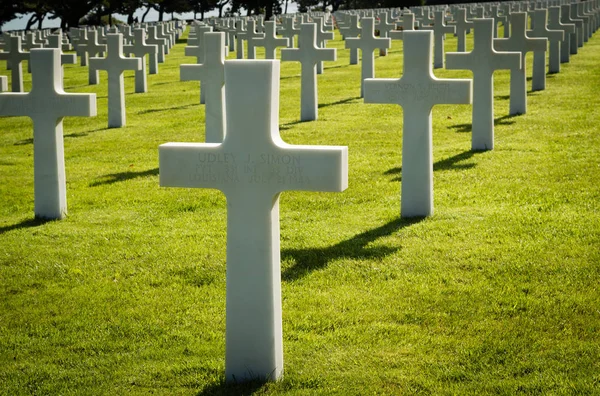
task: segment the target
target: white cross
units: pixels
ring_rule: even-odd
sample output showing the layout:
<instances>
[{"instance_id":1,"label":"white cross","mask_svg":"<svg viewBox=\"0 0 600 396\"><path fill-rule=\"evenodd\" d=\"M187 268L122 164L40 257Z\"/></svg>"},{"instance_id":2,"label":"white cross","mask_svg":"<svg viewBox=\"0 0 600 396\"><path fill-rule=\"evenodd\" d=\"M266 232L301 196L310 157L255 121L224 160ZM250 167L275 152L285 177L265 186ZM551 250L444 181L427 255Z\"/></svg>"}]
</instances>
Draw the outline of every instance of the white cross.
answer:
<instances>
[{"instance_id":1,"label":"white cross","mask_svg":"<svg viewBox=\"0 0 600 396\"><path fill-rule=\"evenodd\" d=\"M396 26L396 23L389 20L389 12L381 12L379 15L379 20L376 24L376 28L380 32L379 36L382 38L388 38L391 31L395 30ZM380 48L380 56L387 56L387 48Z\"/></svg>"},{"instance_id":2,"label":"white cross","mask_svg":"<svg viewBox=\"0 0 600 396\"><path fill-rule=\"evenodd\" d=\"M434 14L434 27L423 27L423 30L432 30L434 33L434 68L444 68L444 48L445 34L450 33L454 34L455 30L455 26L447 26L444 21L444 12L440 11L436 11Z\"/></svg>"},{"instance_id":3,"label":"white cross","mask_svg":"<svg viewBox=\"0 0 600 396\"><path fill-rule=\"evenodd\" d=\"M203 64L205 59L204 36L207 32L212 32L213 28L209 26L196 26L196 38L192 41L191 45L185 47L185 56L191 56L196 57L196 64ZM204 91L201 83L200 88L200 104L205 104L206 100Z\"/></svg>"},{"instance_id":4,"label":"white cross","mask_svg":"<svg viewBox=\"0 0 600 396\"><path fill-rule=\"evenodd\" d=\"M550 73L556 73L560 72L560 63L564 63L569 62L570 48L570 36L575 34L575 25L562 23L561 18L561 7L557 6L548 8L548 28L552 30L562 30L564 34L564 39L558 44L551 42L550 45L550 54L556 52L556 45L560 53L560 60L557 66L550 61Z\"/></svg>"},{"instance_id":5,"label":"white cross","mask_svg":"<svg viewBox=\"0 0 600 396\"><path fill-rule=\"evenodd\" d=\"M521 69L521 54L517 52L496 52L493 48L493 19L474 19L474 47L471 53L446 53L446 68L469 70L473 71L473 97L472 120L472 150L492 150L494 146L494 108L493 85L493 74L495 70L504 69Z\"/></svg>"},{"instance_id":6,"label":"white cross","mask_svg":"<svg viewBox=\"0 0 600 396\"><path fill-rule=\"evenodd\" d=\"M402 22L398 24L401 25L402 29L401 31L396 30L389 33L392 40L403 40L403 35L405 31L412 31L416 29L414 29L415 23L415 14L411 13L405 13L402 17Z\"/></svg>"},{"instance_id":7,"label":"white cross","mask_svg":"<svg viewBox=\"0 0 600 396\"><path fill-rule=\"evenodd\" d=\"M361 31L359 25L359 16L355 14L350 16L350 21L348 26L340 29L340 31L344 40L348 38L354 37L358 37ZM354 49L350 49L350 65L358 64L358 48Z\"/></svg>"},{"instance_id":8,"label":"white cross","mask_svg":"<svg viewBox=\"0 0 600 396\"><path fill-rule=\"evenodd\" d=\"M135 93L143 93L147 92L146 61L146 55L149 55L149 62L150 70L155 72L150 74L156 74L158 65L158 60L157 56L158 52L158 45L150 45L146 44L146 30L139 28L141 29L134 29L132 37L133 37L133 41L131 45L124 45L124 54L128 55L132 54L136 57L141 59L141 69L135 71Z\"/></svg>"},{"instance_id":9,"label":"white cross","mask_svg":"<svg viewBox=\"0 0 600 396\"><path fill-rule=\"evenodd\" d=\"M279 196L281 192L291 190L316 191L344 191L347 187L347 147L290 145L282 141L278 129L279 95L279 61L273 60L225 61L227 131L224 143L166 143L159 147L160 185L169 187L210 188L221 190L227 198L226 343L225 380L269 379L274 381L281 376L283 368L280 271Z\"/></svg>"},{"instance_id":10,"label":"white cross","mask_svg":"<svg viewBox=\"0 0 600 396\"><path fill-rule=\"evenodd\" d=\"M361 98L364 94L364 83L365 79L374 77L374 49L386 49L391 47L391 38L376 38L374 32L374 18L363 18L361 21L361 33L360 38L347 38L345 41L346 48L353 48L360 49L362 53L361 82Z\"/></svg>"},{"instance_id":11,"label":"white cross","mask_svg":"<svg viewBox=\"0 0 600 396\"><path fill-rule=\"evenodd\" d=\"M7 52L0 52L0 60L7 60L7 67L10 63L11 69L11 88L13 92L23 92L23 82L22 61L30 59L30 53L22 51L21 46L21 38L18 36L10 36L10 45Z\"/></svg>"},{"instance_id":12,"label":"white cross","mask_svg":"<svg viewBox=\"0 0 600 396\"><path fill-rule=\"evenodd\" d=\"M555 68L560 65L559 52L560 43L564 38L564 34L562 30L549 30L547 27L547 9L539 9L535 11L532 19L533 29L526 31L530 37L547 38L550 44L549 59L550 64ZM534 51L532 82L532 91L544 90L546 87L546 56L545 51L539 51Z\"/></svg>"},{"instance_id":13,"label":"white cross","mask_svg":"<svg viewBox=\"0 0 600 396\"><path fill-rule=\"evenodd\" d=\"M401 217L425 217L433 214L433 171L432 148L432 107L436 104L471 104L471 80L447 79L439 79L434 76L432 70L432 51L433 31L405 31L404 36L404 57L403 74L400 79L366 79L365 84L365 103L394 103L403 107L402 177Z\"/></svg>"},{"instance_id":14,"label":"white cross","mask_svg":"<svg viewBox=\"0 0 600 396\"><path fill-rule=\"evenodd\" d=\"M265 59L276 59L276 47L289 47L287 38L278 38L276 34L276 26L275 21L265 21L264 24L264 37L254 39L254 45L257 47L265 47Z\"/></svg>"},{"instance_id":15,"label":"white cross","mask_svg":"<svg viewBox=\"0 0 600 396\"><path fill-rule=\"evenodd\" d=\"M295 26L295 19L292 17L287 17L283 19L282 26L280 29L280 32L283 37L288 39L288 48L295 48L294 41L294 37L299 34L300 28Z\"/></svg>"},{"instance_id":16,"label":"white cross","mask_svg":"<svg viewBox=\"0 0 600 396\"><path fill-rule=\"evenodd\" d=\"M0 93L0 116L27 116L32 119L34 131L34 211L36 217L51 219L62 219L66 214L67 210L62 119L66 116L96 116L96 98L95 94L64 93L61 74L60 53L58 49L33 49L31 53L32 73L32 90L28 93Z\"/></svg>"},{"instance_id":17,"label":"white cross","mask_svg":"<svg viewBox=\"0 0 600 396\"><path fill-rule=\"evenodd\" d=\"M265 37L263 33L258 33L256 30L256 21L252 19L248 19L246 26L246 30L241 35L243 39L247 41L247 59L255 59L256 57L255 39L261 38Z\"/></svg>"},{"instance_id":18,"label":"white cross","mask_svg":"<svg viewBox=\"0 0 600 396\"><path fill-rule=\"evenodd\" d=\"M204 57L205 61L204 64L188 65L181 65L180 69L181 81L200 80L206 95L205 122L205 141L208 143L221 143L225 136L224 93L224 85L225 33L204 33L203 38L204 42L202 46L205 53Z\"/></svg>"},{"instance_id":19,"label":"white cross","mask_svg":"<svg viewBox=\"0 0 600 396\"><path fill-rule=\"evenodd\" d=\"M127 58L123 56L122 51L123 50L122 37L121 33L107 34L107 43L108 49L106 58L90 58L90 69L101 70L106 70L108 75L108 128L121 127L126 126L126 120L123 71L128 70L140 70L142 60L138 58Z\"/></svg>"},{"instance_id":20,"label":"white cross","mask_svg":"<svg viewBox=\"0 0 600 396\"><path fill-rule=\"evenodd\" d=\"M527 13L523 12L511 13L510 22L511 33L509 39L499 38L494 39L494 49L500 51L520 51L522 55L521 70L511 69L510 78L510 96L509 115L525 114L527 109L526 57L526 53L532 51L545 51L547 39L543 38L531 38L526 35L526 23Z\"/></svg>"},{"instance_id":21,"label":"white cross","mask_svg":"<svg viewBox=\"0 0 600 396\"><path fill-rule=\"evenodd\" d=\"M165 63L165 56L168 52L168 40L164 38L157 37L156 26L152 26L147 28L148 37L146 39L146 44L153 45L158 45L158 63ZM152 73L150 70L150 74L157 74L159 69L157 69L156 73Z\"/></svg>"},{"instance_id":22,"label":"white cross","mask_svg":"<svg viewBox=\"0 0 600 396\"><path fill-rule=\"evenodd\" d=\"M456 9L454 24L456 28L457 44L457 52L466 52L466 35L469 30L473 27L473 22L467 21L466 16L466 9L462 8Z\"/></svg>"},{"instance_id":23,"label":"white cross","mask_svg":"<svg viewBox=\"0 0 600 396\"><path fill-rule=\"evenodd\" d=\"M301 121L317 120L318 116L318 97L316 71L316 66L319 61L336 61L336 49L318 48L316 44L316 26L313 22L306 24L301 24L301 31L299 37L297 49L288 48L281 50L281 61L297 61L301 63Z\"/></svg>"}]
</instances>

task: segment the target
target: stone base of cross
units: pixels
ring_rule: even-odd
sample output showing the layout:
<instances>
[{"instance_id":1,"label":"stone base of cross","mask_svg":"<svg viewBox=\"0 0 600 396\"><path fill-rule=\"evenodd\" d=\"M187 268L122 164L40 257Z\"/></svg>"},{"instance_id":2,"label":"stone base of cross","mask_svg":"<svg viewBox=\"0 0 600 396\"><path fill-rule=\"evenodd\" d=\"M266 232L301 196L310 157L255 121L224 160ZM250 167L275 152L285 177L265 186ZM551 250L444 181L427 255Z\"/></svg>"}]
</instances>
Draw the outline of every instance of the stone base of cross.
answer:
<instances>
[{"instance_id":1,"label":"stone base of cross","mask_svg":"<svg viewBox=\"0 0 600 396\"><path fill-rule=\"evenodd\" d=\"M227 381L241 381L257 379L277 380L283 373L280 265L279 194L288 190L321 191L344 191L347 187L347 147L289 145L282 141L278 129L279 97L279 60L238 60L225 62L226 116L227 131L224 143L169 143L159 146L160 185L169 187L212 188L221 190L227 197L227 249L226 346L225 375Z\"/></svg>"}]
</instances>

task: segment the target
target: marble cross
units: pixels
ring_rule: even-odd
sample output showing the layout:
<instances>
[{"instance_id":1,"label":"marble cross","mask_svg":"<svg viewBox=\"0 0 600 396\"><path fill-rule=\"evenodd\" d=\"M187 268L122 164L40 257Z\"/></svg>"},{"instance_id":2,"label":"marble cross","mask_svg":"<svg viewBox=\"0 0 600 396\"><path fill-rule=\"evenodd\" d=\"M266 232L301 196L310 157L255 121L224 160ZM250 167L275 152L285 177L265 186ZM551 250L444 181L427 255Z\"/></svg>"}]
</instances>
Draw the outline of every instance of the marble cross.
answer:
<instances>
[{"instance_id":1,"label":"marble cross","mask_svg":"<svg viewBox=\"0 0 600 396\"><path fill-rule=\"evenodd\" d=\"M285 17L282 22L282 26L280 29L280 33L283 37L288 39L288 43L287 48L294 48L295 46L294 41L294 37L299 34L300 28L295 26L295 18L291 17Z\"/></svg>"},{"instance_id":2,"label":"marble cross","mask_svg":"<svg viewBox=\"0 0 600 396\"><path fill-rule=\"evenodd\" d=\"M204 36L207 33L212 32L213 28L209 26L196 26L196 35L195 39L190 42L191 45L185 47L185 56L191 56L196 57L196 64L203 64L205 59ZM205 94L200 85L200 104L205 104Z\"/></svg>"},{"instance_id":3,"label":"marble cross","mask_svg":"<svg viewBox=\"0 0 600 396\"><path fill-rule=\"evenodd\" d=\"M225 46L225 33L219 32L210 32L203 35L204 64L181 65L180 69L181 81L199 80L201 83L206 96L205 119L205 141L208 143L220 143L224 140L225 134L224 93L224 74Z\"/></svg>"},{"instance_id":4,"label":"marble cross","mask_svg":"<svg viewBox=\"0 0 600 396\"><path fill-rule=\"evenodd\" d=\"M148 36L146 39L146 44L151 45L155 45L158 47L157 58L158 63L165 63L165 56L168 52L168 40L164 38L159 38L157 35L156 26L152 26L147 28L147 32ZM150 69L150 74L157 74L158 72L158 67L154 73Z\"/></svg>"},{"instance_id":5,"label":"marble cross","mask_svg":"<svg viewBox=\"0 0 600 396\"><path fill-rule=\"evenodd\" d=\"M545 51L547 39L543 38L531 38L526 35L526 23L527 13L523 12L516 12L511 14L510 21L511 34L508 39L502 38L498 38L494 39L494 49L498 51L519 51L522 55L521 70L511 69L510 78L510 94L509 115L526 114L527 108L526 53L532 51Z\"/></svg>"},{"instance_id":6,"label":"marble cross","mask_svg":"<svg viewBox=\"0 0 600 396\"><path fill-rule=\"evenodd\" d=\"M28 116L33 120L34 156L34 212L36 217L48 219L62 219L67 213L65 167L64 162L63 125L62 121L65 116L96 116L96 94L87 94L65 93L63 89L60 60L60 49L35 49L31 50L32 76L32 87L29 93L0 93L0 116Z\"/></svg>"},{"instance_id":7,"label":"marble cross","mask_svg":"<svg viewBox=\"0 0 600 396\"><path fill-rule=\"evenodd\" d=\"M353 48L360 49L362 54L361 81L361 98L364 94L364 83L365 79L374 77L374 49L390 48L391 44L391 38L376 38L374 32L374 18L363 18L361 21L361 33L360 38L347 38L345 41L346 48Z\"/></svg>"},{"instance_id":8,"label":"marble cross","mask_svg":"<svg viewBox=\"0 0 600 396\"><path fill-rule=\"evenodd\" d=\"M227 133L223 143L169 143L159 146L160 185L165 187L208 188L221 190L227 198L226 297L225 381L276 380L283 374L282 321L280 263L279 196L284 191L292 190L341 192L347 188L347 147L331 146L298 146L284 143L278 132L279 92L279 60L236 60L225 62Z\"/></svg>"},{"instance_id":9,"label":"marble cross","mask_svg":"<svg viewBox=\"0 0 600 396\"><path fill-rule=\"evenodd\" d=\"M90 67L99 70L106 70L108 75L108 127L111 128L115 127L119 128L126 125L126 119L123 72L126 70L141 70L142 59L136 58L128 58L123 56L123 51L122 35L118 33L107 35L107 58L90 58Z\"/></svg>"},{"instance_id":10,"label":"marble cross","mask_svg":"<svg viewBox=\"0 0 600 396\"><path fill-rule=\"evenodd\" d=\"M366 79L365 84L365 103L397 104L403 107L401 214L403 218L432 216L433 212L433 165L432 142L432 107L436 104L470 104L472 99L471 80L459 79L441 79L434 77L432 69L432 55L433 31L405 31L404 36L404 56L403 73L401 79Z\"/></svg>"},{"instance_id":11,"label":"marble cross","mask_svg":"<svg viewBox=\"0 0 600 396\"><path fill-rule=\"evenodd\" d=\"M475 151L490 150L494 149L494 106L493 83L493 74L495 70L504 69L521 69L521 54L517 52L498 52L493 49L493 19L474 19L474 47L471 53L446 53L446 68L469 70L473 71L473 97L472 120L472 142L471 149Z\"/></svg>"},{"instance_id":12,"label":"marble cross","mask_svg":"<svg viewBox=\"0 0 600 396\"><path fill-rule=\"evenodd\" d=\"M379 36L381 38L386 38L390 37L389 33L396 29L396 23L390 20L389 19L389 12L381 12L379 15L379 19L376 23L376 29L380 31ZM380 48L380 56L387 56L387 52L388 48Z\"/></svg>"},{"instance_id":13,"label":"marble cross","mask_svg":"<svg viewBox=\"0 0 600 396\"><path fill-rule=\"evenodd\" d=\"M321 61L336 61L336 49L318 48L316 44L316 26L313 22L306 24L301 24L301 31L299 37L297 49L287 48L281 50L281 61L297 61L301 63L301 121L317 120L318 116L318 98L316 70L317 63Z\"/></svg>"},{"instance_id":14,"label":"marble cross","mask_svg":"<svg viewBox=\"0 0 600 396\"><path fill-rule=\"evenodd\" d=\"M402 29L401 31L396 30L389 33L389 35L392 40L402 40L405 31L413 31L415 24L415 14L411 13L405 13L402 17L402 21L401 25Z\"/></svg>"},{"instance_id":15,"label":"marble cross","mask_svg":"<svg viewBox=\"0 0 600 396\"><path fill-rule=\"evenodd\" d=\"M466 35L469 30L473 27L473 22L466 20L466 9L462 8L456 9L456 14L454 22L454 26L456 27L457 45L457 52L466 52Z\"/></svg>"},{"instance_id":16,"label":"marble cross","mask_svg":"<svg viewBox=\"0 0 600 396\"><path fill-rule=\"evenodd\" d=\"M278 38L276 34L276 25L275 21L265 21L264 24L264 37L254 39L254 45L257 47L265 47L265 59L276 59L276 47L286 47L291 48L288 42L288 38Z\"/></svg>"},{"instance_id":17,"label":"marble cross","mask_svg":"<svg viewBox=\"0 0 600 396\"><path fill-rule=\"evenodd\" d=\"M432 30L434 34L434 68L444 68L444 48L445 34L450 33L454 34L455 30L455 26L447 26L444 21L444 17L445 13L441 11L436 11L434 14L434 23L433 27L423 27L423 30Z\"/></svg>"},{"instance_id":18,"label":"marble cross","mask_svg":"<svg viewBox=\"0 0 600 396\"><path fill-rule=\"evenodd\" d=\"M156 74L158 66L158 46L146 44L146 31L140 28L138 29L134 29L132 34L133 40L131 45L124 45L124 53L128 55L133 54L133 56L141 59L141 69L135 71L135 93L143 93L147 92L146 61L146 55L149 55L149 62L150 70L155 72L150 74Z\"/></svg>"},{"instance_id":19,"label":"marble cross","mask_svg":"<svg viewBox=\"0 0 600 396\"><path fill-rule=\"evenodd\" d=\"M560 64L569 62L570 56L570 36L575 34L575 25L562 23L561 18L561 6L548 7L548 28L552 30L562 30L564 34L564 39L558 43L554 42L550 42L550 54L560 52L558 65L551 61L550 60L549 71L552 73L556 73L560 72Z\"/></svg>"},{"instance_id":20,"label":"marble cross","mask_svg":"<svg viewBox=\"0 0 600 396\"><path fill-rule=\"evenodd\" d=\"M248 19L246 27L246 31L242 34L243 38L247 41L247 59L256 59L256 49L255 40L264 37L264 33L256 32L256 21L252 19Z\"/></svg>"},{"instance_id":21,"label":"marble cross","mask_svg":"<svg viewBox=\"0 0 600 396\"><path fill-rule=\"evenodd\" d=\"M530 37L547 38L550 44L549 62L555 69L560 66L559 49L560 43L564 38L564 34L562 30L549 30L547 27L547 9L539 9L534 11L532 20L534 29L526 31ZM546 51L534 50L532 83L532 91L544 90L546 87Z\"/></svg>"},{"instance_id":22,"label":"marble cross","mask_svg":"<svg viewBox=\"0 0 600 396\"><path fill-rule=\"evenodd\" d=\"M11 66L11 90L14 92L23 92L23 79L22 62L25 60L30 60L30 53L23 51L21 47L21 37L17 36L11 36L9 39L9 48L7 52L0 52L0 60L6 60Z\"/></svg>"},{"instance_id":23,"label":"marble cross","mask_svg":"<svg viewBox=\"0 0 600 396\"><path fill-rule=\"evenodd\" d=\"M359 16L355 14L350 16L350 21L347 27L340 29L340 33L341 33L344 40L348 38L359 37L361 30L359 26ZM358 48L352 49L351 47L350 52L350 65L358 64Z\"/></svg>"}]
</instances>

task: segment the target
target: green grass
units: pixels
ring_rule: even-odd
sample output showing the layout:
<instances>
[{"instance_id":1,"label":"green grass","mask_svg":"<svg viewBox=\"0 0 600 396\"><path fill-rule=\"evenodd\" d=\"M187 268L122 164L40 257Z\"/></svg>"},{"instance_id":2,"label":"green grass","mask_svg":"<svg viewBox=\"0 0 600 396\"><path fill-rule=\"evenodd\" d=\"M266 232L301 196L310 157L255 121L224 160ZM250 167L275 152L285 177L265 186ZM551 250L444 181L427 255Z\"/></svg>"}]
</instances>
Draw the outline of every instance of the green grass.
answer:
<instances>
[{"instance_id":1,"label":"green grass","mask_svg":"<svg viewBox=\"0 0 600 396\"><path fill-rule=\"evenodd\" d=\"M600 94L600 37L597 33L557 75L548 76L547 90L528 94L528 114L508 118L508 71L495 74L496 150L482 153L470 153L470 106L437 106L433 110L435 216L417 222L399 219L402 109L393 105L365 105L359 97L360 66L348 66L349 54L337 36L328 46L338 48L338 61L325 63L325 73L319 77L319 121L299 123L299 63L281 63L280 130L285 142L349 146L349 189L342 193L284 192L280 199L283 318L285 376L280 382L233 385L224 384L225 274L226 211L224 195L214 190L158 188L158 145L169 141L204 141L204 106L199 105L198 82L179 82L179 64L194 61L183 56L184 43L180 41L155 76L149 76L149 93L133 94L133 72L125 72L127 127L107 130L106 74L98 86L87 86L87 67L65 66L67 92L97 92L98 117L64 119L68 217L62 221L40 222L33 219L32 122L27 118L0 118L0 394L116 395L121 394L287 394L291 395L444 394L600 394L600 219L597 206L600 201ZM402 44L395 41L388 57L376 57L376 77L399 77L402 69ZM438 77L470 77L468 72L435 70ZM447 38L446 50L455 50L456 38Z\"/></svg>"}]
</instances>

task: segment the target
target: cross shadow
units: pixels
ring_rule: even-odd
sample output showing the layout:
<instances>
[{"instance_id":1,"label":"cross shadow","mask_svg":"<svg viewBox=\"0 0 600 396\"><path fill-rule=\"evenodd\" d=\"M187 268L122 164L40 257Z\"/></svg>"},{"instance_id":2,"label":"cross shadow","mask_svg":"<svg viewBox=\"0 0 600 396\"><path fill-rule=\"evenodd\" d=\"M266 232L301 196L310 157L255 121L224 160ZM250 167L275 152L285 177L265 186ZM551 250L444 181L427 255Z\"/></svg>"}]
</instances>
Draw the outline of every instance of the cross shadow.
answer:
<instances>
[{"instance_id":1,"label":"cross shadow","mask_svg":"<svg viewBox=\"0 0 600 396\"><path fill-rule=\"evenodd\" d=\"M167 111L174 110L179 110L201 105L199 103L197 104L191 104L167 108L153 109L144 110L137 113L139 115L147 114L151 113Z\"/></svg>"},{"instance_id":2,"label":"cross shadow","mask_svg":"<svg viewBox=\"0 0 600 396\"><path fill-rule=\"evenodd\" d=\"M75 138L88 136L90 132L91 133L106 130L103 128L99 129L91 130L90 131L76 132L70 134L66 134L62 137L69 138ZM14 143L15 146L19 146L33 144L34 140L33 138L28 138Z\"/></svg>"},{"instance_id":3,"label":"cross shadow","mask_svg":"<svg viewBox=\"0 0 600 396\"><path fill-rule=\"evenodd\" d=\"M498 117L494 119L494 125L511 125L515 123L515 121L510 120L516 117L521 116L521 114L509 114L504 116Z\"/></svg>"},{"instance_id":4,"label":"cross shadow","mask_svg":"<svg viewBox=\"0 0 600 396\"><path fill-rule=\"evenodd\" d=\"M105 180L96 181L89 184L90 187L96 187L96 186L112 184L136 178L159 175L159 168L155 168L149 170L137 172L130 172L132 171L110 174L101 177Z\"/></svg>"},{"instance_id":5,"label":"cross shadow","mask_svg":"<svg viewBox=\"0 0 600 396\"><path fill-rule=\"evenodd\" d=\"M255 380L244 382L226 382L222 379L221 382L208 385L197 394L197 396L229 396L233 395L240 396L249 396L253 395L263 387L267 381Z\"/></svg>"},{"instance_id":6,"label":"cross shadow","mask_svg":"<svg viewBox=\"0 0 600 396\"><path fill-rule=\"evenodd\" d=\"M54 220L44 219L35 217L37 218L24 220L16 224L0 227L0 235L13 230L27 228L37 227Z\"/></svg>"},{"instance_id":7,"label":"cross shadow","mask_svg":"<svg viewBox=\"0 0 600 396\"><path fill-rule=\"evenodd\" d=\"M279 125L279 130L287 130L291 129L294 125L296 125L307 122L311 122L310 121L306 121L299 120L288 123L282 124Z\"/></svg>"},{"instance_id":8,"label":"cross shadow","mask_svg":"<svg viewBox=\"0 0 600 396\"><path fill-rule=\"evenodd\" d=\"M472 123L467 123L463 124L459 124L451 126L450 127L450 128L455 129L457 133L467 133L472 132Z\"/></svg>"},{"instance_id":9,"label":"cross shadow","mask_svg":"<svg viewBox=\"0 0 600 396\"><path fill-rule=\"evenodd\" d=\"M284 270L281 276L283 281L292 281L303 277L307 275L311 272L325 268L330 261L342 258L352 258L356 259L369 258L380 258L396 252L398 248L385 246L371 247L366 247L369 243L373 242L379 238L391 235L395 232L419 222L424 218L412 218L408 219L398 218L378 227L361 233L349 239L332 246L322 248L288 249L282 251L280 256L284 259L291 259L295 262L292 266Z\"/></svg>"},{"instance_id":10,"label":"cross shadow","mask_svg":"<svg viewBox=\"0 0 600 396\"><path fill-rule=\"evenodd\" d=\"M318 107L319 108L327 107L336 105L343 104L355 101L361 99L361 97L351 97L353 98L348 98L334 102L330 103L319 104Z\"/></svg>"},{"instance_id":11,"label":"cross shadow","mask_svg":"<svg viewBox=\"0 0 600 396\"><path fill-rule=\"evenodd\" d=\"M298 75L293 75L280 77L280 80L282 80L294 78L301 78L301 74L296 74Z\"/></svg>"},{"instance_id":12,"label":"cross shadow","mask_svg":"<svg viewBox=\"0 0 600 396\"><path fill-rule=\"evenodd\" d=\"M509 100L510 98L510 94L508 95L500 95L494 96L494 99L503 100Z\"/></svg>"},{"instance_id":13,"label":"cross shadow","mask_svg":"<svg viewBox=\"0 0 600 396\"><path fill-rule=\"evenodd\" d=\"M344 65L326 66L323 67L324 70L332 69L343 68L349 67L355 65L345 64Z\"/></svg>"},{"instance_id":14,"label":"cross shadow","mask_svg":"<svg viewBox=\"0 0 600 396\"><path fill-rule=\"evenodd\" d=\"M481 151L476 151L468 150L470 151L465 151L454 156L438 161L433 164L433 168L434 172L437 171L458 170L463 169L468 169L472 168L477 165L472 163L461 164L460 162L469 159ZM402 171L402 167L396 167L388 170L383 173L385 175L400 175L390 180L392 182L401 181L402 179L401 175Z\"/></svg>"}]
</instances>

